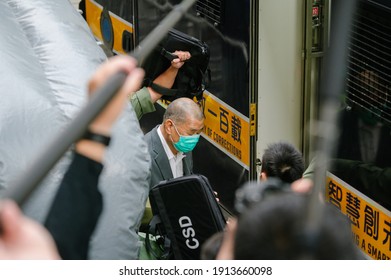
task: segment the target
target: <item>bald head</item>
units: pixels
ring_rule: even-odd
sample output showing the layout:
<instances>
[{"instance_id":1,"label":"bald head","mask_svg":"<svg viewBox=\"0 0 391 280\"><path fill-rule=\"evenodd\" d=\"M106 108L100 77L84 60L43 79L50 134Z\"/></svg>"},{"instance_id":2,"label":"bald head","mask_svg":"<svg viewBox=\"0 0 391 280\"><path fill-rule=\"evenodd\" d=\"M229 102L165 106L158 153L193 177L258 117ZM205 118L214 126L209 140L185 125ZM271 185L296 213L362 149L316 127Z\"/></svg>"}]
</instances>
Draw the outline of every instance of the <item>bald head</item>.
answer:
<instances>
[{"instance_id":1,"label":"bald head","mask_svg":"<svg viewBox=\"0 0 391 280\"><path fill-rule=\"evenodd\" d=\"M205 118L202 111L198 104L191 99L183 97L176 99L169 104L163 117L163 122L169 119L173 120L175 123L180 124L186 123L188 119L193 119L201 121Z\"/></svg>"}]
</instances>

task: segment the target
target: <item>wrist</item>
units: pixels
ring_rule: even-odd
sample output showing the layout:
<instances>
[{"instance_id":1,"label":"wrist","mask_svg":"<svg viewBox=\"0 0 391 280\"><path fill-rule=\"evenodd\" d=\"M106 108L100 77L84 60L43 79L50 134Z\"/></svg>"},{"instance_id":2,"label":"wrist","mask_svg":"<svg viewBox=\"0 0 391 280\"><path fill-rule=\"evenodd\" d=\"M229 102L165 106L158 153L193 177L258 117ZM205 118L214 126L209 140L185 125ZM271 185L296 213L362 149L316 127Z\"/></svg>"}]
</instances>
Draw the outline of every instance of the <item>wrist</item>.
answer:
<instances>
[{"instance_id":1,"label":"wrist","mask_svg":"<svg viewBox=\"0 0 391 280\"><path fill-rule=\"evenodd\" d=\"M99 143L105 146L107 146L110 144L111 138L108 133L101 133L94 131L91 130L87 130L84 135L83 134L82 140L89 140L93 142Z\"/></svg>"},{"instance_id":2,"label":"wrist","mask_svg":"<svg viewBox=\"0 0 391 280\"><path fill-rule=\"evenodd\" d=\"M107 137L109 137L111 133L111 125L99 124L97 124L91 123L87 131L90 131L91 133L103 135Z\"/></svg>"},{"instance_id":3,"label":"wrist","mask_svg":"<svg viewBox=\"0 0 391 280\"><path fill-rule=\"evenodd\" d=\"M87 140L81 139L76 143L75 147L75 151L79 154L91 159L97 162L101 163L103 162L103 158L106 147L106 146L100 143L91 141L92 140Z\"/></svg>"},{"instance_id":4,"label":"wrist","mask_svg":"<svg viewBox=\"0 0 391 280\"><path fill-rule=\"evenodd\" d=\"M102 134L96 132L91 130L87 130L80 140L76 143L75 148L76 152L98 162L102 162L104 153L106 148L109 144L111 139L108 133Z\"/></svg>"},{"instance_id":5,"label":"wrist","mask_svg":"<svg viewBox=\"0 0 391 280\"><path fill-rule=\"evenodd\" d=\"M167 70L167 71L177 73L182 66L183 65L178 65L174 63L172 63L168 69Z\"/></svg>"}]
</instances>

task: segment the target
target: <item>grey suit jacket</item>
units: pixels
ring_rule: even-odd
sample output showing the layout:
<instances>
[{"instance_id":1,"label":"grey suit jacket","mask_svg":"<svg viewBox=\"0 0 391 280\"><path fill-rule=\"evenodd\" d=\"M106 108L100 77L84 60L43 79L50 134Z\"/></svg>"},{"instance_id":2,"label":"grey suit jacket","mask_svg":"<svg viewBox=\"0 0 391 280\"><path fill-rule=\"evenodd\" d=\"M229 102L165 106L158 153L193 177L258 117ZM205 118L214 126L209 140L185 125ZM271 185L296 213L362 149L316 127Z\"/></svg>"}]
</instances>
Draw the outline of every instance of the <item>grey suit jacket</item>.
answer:
<instances>
[{"instance_id":1,"label":"grey suit jacket","mask_svg":"<svg viewBox=\"0 0 391 280\"><path fill-rule=\"evenodd\" d=\"M158 126L157 126L145 135L145 139L148 145L150 156L151 154L152 165L151 170L151 174L150 189L162 180L172 179L173 175L170 166L169 161L157 132ZM192 174L193 170L192 153L190 152L184 154L186 155L183 159L183 171L184 175L188 175Z\"/></svg>"}]
</instances>

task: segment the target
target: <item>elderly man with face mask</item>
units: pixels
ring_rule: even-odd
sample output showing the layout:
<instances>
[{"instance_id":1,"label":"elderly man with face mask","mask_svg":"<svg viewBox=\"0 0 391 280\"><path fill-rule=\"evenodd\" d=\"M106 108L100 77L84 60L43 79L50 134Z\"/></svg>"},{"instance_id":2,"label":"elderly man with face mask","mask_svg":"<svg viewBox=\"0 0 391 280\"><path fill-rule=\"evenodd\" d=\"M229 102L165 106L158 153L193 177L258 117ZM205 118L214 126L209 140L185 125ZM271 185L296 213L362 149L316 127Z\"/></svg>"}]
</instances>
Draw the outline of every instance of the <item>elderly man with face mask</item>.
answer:
<instances>
[{"instance_id":1,"label":"elderly man with face mask","mask_svg":"<svg viewBox=\"0 0 391 280\"><path fill-rule=\"evenodd\" d=\"M202 111L198 104L191 99L183 97L176 99L169 104L163 117L163 122L145 135L145 139L148 145L152 163L151 172L150 189L161 181L192 174L193 170L192 151L198 142L199 138L204 126L204 116ZM146 225L152 216L150 206L148 200L142 223Z\"/></svg>"},{"instance_id":2,"label":"elderly man with face mask","mask_svg":"<svg viewBox=\"0 0 391 280\"><path fill-rule=\"evenodd\" d=\"M151 188L162 180L165 180L191 174L193 169L192 156L191 152L194 148L199 140L200 134L204 126L204 116L199 106L192 100L188 98L178 98L169 105L163 117L163 122L145 135L145 139L148 145L152 161L151 178L150 186Z\"/></svg>"}]
</instances>

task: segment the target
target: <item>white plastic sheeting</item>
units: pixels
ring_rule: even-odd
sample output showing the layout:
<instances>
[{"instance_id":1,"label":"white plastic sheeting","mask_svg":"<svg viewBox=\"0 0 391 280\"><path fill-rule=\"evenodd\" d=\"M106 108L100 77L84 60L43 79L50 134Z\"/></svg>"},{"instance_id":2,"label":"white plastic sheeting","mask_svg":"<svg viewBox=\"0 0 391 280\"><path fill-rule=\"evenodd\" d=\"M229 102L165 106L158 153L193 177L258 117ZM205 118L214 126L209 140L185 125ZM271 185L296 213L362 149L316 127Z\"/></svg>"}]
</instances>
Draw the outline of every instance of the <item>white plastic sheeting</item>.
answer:
<instances>
[{"instance_id":1,"label":"white plastic sheeting","mask_svg":"<svg viewBox=\"0 0 391 280\"><path fill-rule=\"evenodd\" d=\"M96 43L87 25L68 0L58 0L54 1L40 0L28 1L6 0L0 2L0 33L2 37L0 45L0 85L1 89L0 112L0 190L9 187L17 177L22 175L37 154L44 151L46 145L80 110L86 103L86 85L89 78L99 64L107 58ZM90 245L90 259L137 259L139 248L137 231L143 212L149 189L149 173L150 159L137 118L130 105L116 124L112 134L112 142L105 156L105 168L100 179L100 186L104 199L104 209ZM39 221L44 220L53 197L70 160L70 153L64 156L39 187L24 207L25 214Z\"/></svg>"}]
</instances>

